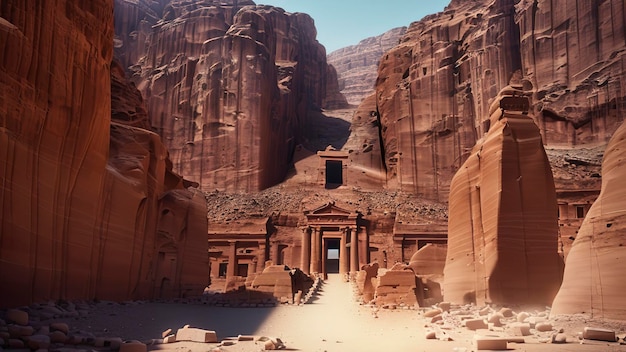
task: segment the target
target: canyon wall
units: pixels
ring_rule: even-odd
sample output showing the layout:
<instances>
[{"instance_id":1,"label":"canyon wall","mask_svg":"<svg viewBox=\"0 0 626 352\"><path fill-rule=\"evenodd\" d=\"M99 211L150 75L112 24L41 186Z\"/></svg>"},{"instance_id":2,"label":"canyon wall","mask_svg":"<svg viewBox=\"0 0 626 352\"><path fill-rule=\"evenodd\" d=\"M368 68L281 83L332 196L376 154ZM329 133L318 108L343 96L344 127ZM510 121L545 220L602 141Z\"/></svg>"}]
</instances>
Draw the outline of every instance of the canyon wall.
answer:
<instances>
[{"instance_id":1,"label":"canyon wall","mask_svg":"<svg viewBox=\"0 0 626 352\"><path fill-rule=\"evenodd\" d=\"M549 162L543 147L540 133L532 118L523 112L500 109L497 99L491 110L491 128L473 149L471 154L452 179L449 202L448 245L443 284L444 300L455 303L498 304L551 304L561 282L562 260L558 253L558 233L556 193ZM504 89L502 100L521 91L514 89Z\"/></svg>"},{"instance_id":2,"label":"canyon wall","mask_svg":"<svg viewBox=\"0 0 626 352\"><path fill-rule=\"evenodd\" d=\"M625 3L620 0L597 2L590 0L567 1L559 0L520 1L506 0L454 1L441 13L429 16L410 26L398 45L381 58L376 85L377 108L380 116L385 164L389 174L388 186L437 200L447 200L451 178L466 158L477 140L489 129L488 109L498 91L512 82L525 81L532 98L531 115L540 129L543 140L548 146L570 147L599 143L606 143L621 121L626 111L626 33L624 25Z\"/></svg>"},{"instance_id":3,"label":"canyon wall","mask_svg":"<svg viewBox=\"0 0 626 352\"><path fill-rule=\"evenodd\" d=\"M290 166L295 147L307 134L307 114L310 109L319 109L327 105L337 107L343 104L336 85L328 82L336 73L327 66L325 49L317 42L313 20L306 14L285 12L281 9L268 6L256 6L250 1L215 2L211 1L172 1L164 5L160 15L158 6L149 7L142 1L133 2L118 0L116 4L116 54L132 74L132 79L145 97L151 116L151 125L164 140L170 151L174 169L207 190L214 189L245 192L260 190L281 182Z\"/></svg>"},{"instance_id":4,"label":"canyon wall","mask_svg":"<svg viewBox=\"0 0 626 352\"><path fill-rule=\"evenodd\" d=\"M339 89L349 104L358 105L369 95L373 93L377 75L377 70L380 59L385 52L398 45L400 38L406 33L407 27L399 27L390 30L378 36L368 38L361 40L358 44L342 48L334 51L327 55L327 62L336 69L338 73Z\"/></svg>"},{"instance_id":5,"label":"canyon wall","mask_svg":"<svg viewBox=\"0 0 626 352\"><path fill-rule=\"evenodd\" d=\"M201 194L186 190L182 179L170 171L166 150L157 135L140 127L145 111L139 96L118 76L112 80L111 63L113 52L113 1L87 2L72 0L49 2L21 0L1 2L0 8L0 71L0 258L1 307L7 307L54 299L103 299L120 300L175 296L201 291L207 282L206 205ZM112 89L130 93L127 99L115 99L112 106ZM111 123L111 113L120 118L119 123Z\"/></svg>"},{"instance_id":6,"label":"canyon wall","mask_svg":"<svg viewBox=\"0 0 626 352\"><path fill-rule=\"evenodd\" d=\"M622 124L615 133L607 147L602 165L602 188L599 196L592 206L584 220L567 258L562 286L553 302L551 315L568 314L582 314L594 318L626 320L626 303L623 298L623 293L626 288L626 284L623 279L623 270L626 259L626 250L624 244L624 232L626 228L626 187L624 183L626 171L624 156L626 145L626 124Z\"/></svg>"}]
</instances>

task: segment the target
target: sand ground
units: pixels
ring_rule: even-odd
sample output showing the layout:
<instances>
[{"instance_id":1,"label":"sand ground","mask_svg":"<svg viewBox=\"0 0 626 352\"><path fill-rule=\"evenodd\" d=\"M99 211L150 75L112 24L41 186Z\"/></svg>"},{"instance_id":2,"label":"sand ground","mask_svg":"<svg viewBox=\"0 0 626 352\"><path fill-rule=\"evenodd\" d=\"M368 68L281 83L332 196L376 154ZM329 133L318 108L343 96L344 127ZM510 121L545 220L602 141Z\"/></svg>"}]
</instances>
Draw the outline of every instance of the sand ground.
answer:
<instances>
[{"instance_id":1,"label":"sand ground","mask_svg":"<svg viewBox=\"0 0 626 352\"><path fill-rule=\"evenodd\" d=\"M210 306L194 303L129 303L125 304L101 303L86 316L66 321L74 328L90 332L97 336L118 336L125 340L133 339L143 341L160 338L162 332L169 328L175 331L185 325L216 331L220 340L241 335L279 337L286 345L286 350L319 352L372 351L426 351L433 352L474 351L472 339L475 332L464 329L454 329L446 332L454 341L425 340L425 335L430 326L417 310L379 310L375 313L372 308L356 303L351 285L342 281L338 275L329 275L311 303L301 306L282 305L274 308L231 308ZM569 343L560 345L540 342L530 335L524 344L508 343L509 351L626 351L626 346L613 343L593 341L582 344L571 338ZM238 343L231 346L224 346L186 342L182 343L151 345L150 350L193 351L261 351L264 345L252 343ZM575 321L567 323L566 330L570 331L584 328L585 322Z\"/></svg>"}]
</instances>

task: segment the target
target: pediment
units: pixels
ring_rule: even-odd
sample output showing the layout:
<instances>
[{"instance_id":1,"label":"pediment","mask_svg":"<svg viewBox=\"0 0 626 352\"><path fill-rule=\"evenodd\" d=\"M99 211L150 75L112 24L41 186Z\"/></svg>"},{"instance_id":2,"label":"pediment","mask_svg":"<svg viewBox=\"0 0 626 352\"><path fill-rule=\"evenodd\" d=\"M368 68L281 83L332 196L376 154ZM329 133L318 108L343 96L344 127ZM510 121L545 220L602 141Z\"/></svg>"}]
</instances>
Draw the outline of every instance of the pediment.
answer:
<instances>
[{"instance_id":1,"label":"pediment","mask_svg":"<svg viewBox=\"0 0 626 352\"><path fill-rule=\"evenodd\" d=\"M355 212L344 209L340 207L336 206L334 202L329 202L322 206L312 210L307 211L304 213L308 216L330 215L341 216L350 216Z\"/></svg>"}]
</instances>

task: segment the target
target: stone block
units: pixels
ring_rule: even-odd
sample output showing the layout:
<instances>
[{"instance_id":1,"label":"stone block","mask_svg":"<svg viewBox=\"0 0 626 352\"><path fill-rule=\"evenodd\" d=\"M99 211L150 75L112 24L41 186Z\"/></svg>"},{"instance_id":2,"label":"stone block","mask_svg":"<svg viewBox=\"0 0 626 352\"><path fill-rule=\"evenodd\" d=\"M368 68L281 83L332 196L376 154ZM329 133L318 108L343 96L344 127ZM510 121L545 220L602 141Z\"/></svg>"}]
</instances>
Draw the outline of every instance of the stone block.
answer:
<instances>
[{"instance_id":1,"label":"stone block","mask_svg":"<svg viewBox=\"0 0 626 352\"><path fill-rule=\"evenodd\" d=\"M438 305L439 309L440 309L445 312L449 312L451 307L451 303L449 302L440 302Z\"/></svg>"},{"instance_id":2,"label":"stone block","mask_svg":"<svg viewBox=\"0 0 626 352\"><path fill-rule=\"evenodd\" d=\"M469 320L465 320L465 327L470 330L486 329L489 327L488 326L484 319L467 319Z\"/></svg>"},{"instance_id":3,"label":"stone block","mask_svg":"<svg viewBox=\"0 0 626 352\"><path fill-rule=\"evenodd\" d=\"M518 322L522 323L526 321L530 316L527 312L522 312L518 313L516 318Z\"/></svg>"},{"instance_id":4,"label":"stone block","mask_svg":"<svg viewBox=\"0 0 626 352\"><path fill-rule=\"evenodd\" d=\"M215 331L206 330L197 328L192 328L188 327L186 328L178 329L176 336L177 341L189 341L206 343L207 342L214 343L218 342L217 336Z\"/></svg>"},{"instance_id":5,"label":"stone block","mask_svg":"<svg viewBox=\"0 0 626 352\"><path fill-rule=\"evenodd\" d=\"M21 310L15 309L9 309L6 313L5 319L9 322L11 322L23 326L28 325L29 320L29 316L28 313Z\"/></svg>"},{"instance_id":6,"label":"stone block","mask_svg":"<svg viewBox=\"0 0 626 352\"><path fill-rule=\"evenodd\" d=\"M509 333L515 336L527 336L531 334L530 331L530 324L526 323L514 323L509 326Z\"/></svg>"},{"instance_id":7,"label":"stone block","mask_svg":"<svg viewBox=\"0 0 626 352\"><path fill-rule=\"evenodd\" d=\"M33 350L43 349L47 349L50 345L51 341L50 337L46 335L32 335L34 336L29 336L26 340L27 346Z\"/></svg>"},{"instance_id":8,"label":"stone block","mask_svg":"<svg viewBox=\"0 0 626 352\"><path fill-rule=\"evenodd\" d=\"M49 334L50 340L53 343L65 343L66 339L67 341L67 336L64 332L60 331L56 330L58 331L53 331L53 332Z\"/></svg>"},{"instance_id":9,"label":"stone block","mask_svg":"<svg viewBox=\"0 0 626 352\"><path fill-rule=\"evenodd\" d=\"M238 335L237 341L253 341L254 339L254 337L250 335Z\"/></svg>"},{"instance_id":10,"label":"stone block","mask_svg":"<svg viewBox=\"0 0 626 352\"><path fill-rule=\"evenodd\" d=\"M161 336L163 337L161 338L165 338L165 337L170 335L172 333L172 329L169 328L167 329L166 330L162 332Z\"/></svg>"},{"instance_id":11,"label":"stone block","mask_svg":"<svg viewBox=\"0 0 626 352\"><path fill-rule=\"evenodd\" d=\"M608 329L588 327L583 328L583 339L587 339L606 341L613 342L617 341L615 331Z\"/></svg>"},{"instance_id":12,"label":"stone block","mask_svg":"<svg viewBox=\"0 0 626 352\"><path fill-rule=\"evenodd\" d=\"M513 310L509 308L504 307L500 309L499 312L502 316L506 318L511 317L514 315Z\"/></svg>"},{"instance_id":13,"label":"stone block","mask_svg":"<svg viewBox=\"0 0 626 352\"><path fill-rule=\"evenodd\" d=\"M168 335L163 338L163 343L173 343L177 341L176 336L175 334L170 334L172 335Z\"/></svg>"},{"instance_id":14,"label":"stone block","mask_svg":"<svg viewBox=\"0 0 626 352\"><path fill-rule=\"evenodd\" d=\"M552 324L548 322L540 322L535 325L535 329L538 331L542 332L551 331L553 328Z\"/></svg>"},{"instance_id":15,"label":"stone block","mask_svg":"<svg viewBox=\"0 0 626 352\"><path fill-rule=\"evenodd\" d=\"M143 343L136 341L132 341L134 342L127 342L120 345L119 352L147 352L147 345Z\"/></svg>"},{"instance_id":16,"label":"stone block","mask_svg":"<svg viewBox=\"0 0 626 352\"><path fill-rule=\"evenodd\" d=\"M507 339L490 337L475 336L474 341L476 350L507 350Z\"/></svg>"},{"instance_id":17,"label":"stone block","mask_svg":"<svg viewBox=\"0 0 626 352\"><path fill-rule=\"evenodd\" d=\"M8 347L12 349L18 349L26 347L24 341L18 339L10 338L12 339L8 339Z\"/></svg>"},{"instance_id":18,"label":"stone block","mask_svg":"<svg viewBox=\"0 0 626 352\"><path fill-rule=\"evenodd\" d=\"M552 343L557 344L562 344L567 343L567 335L563 333L559 333L552 336Z\"/></svg>"},{"instance_id":19,"label":"stone block","mask_svg":"<svg viewBox=\"0 0 626 352\"><path fill-rule=\"evenodd\" d=\"M494 324L492 325L496 327L501 327L502 325L501 319L504 317L499 313L494 313L496 314L492 314L488 319L488 323Z\"/></svg>"},{"instance_id":20,"label":"stone block","mask_svg":"<svg viewBox=\"0 0 626 352\"><path fill-rule=\"evenodd\" d=\"M440 309L434 309L427 311L424 313L424 317L427 318L431 318L438 315L442 313L442 310Z\"/></svg>"},{"instance_id":21,"label":"stone block","mask_svg":"<svg viewBox=\"0 0 626 352\"><path fill-rule=\"evenodd\" d=\"M15 337L17 338L21 337L30 336L34 334L34 329L32 326L10 325L8 327L8 331L11 337Z\"/></svg>"}]
</instances>

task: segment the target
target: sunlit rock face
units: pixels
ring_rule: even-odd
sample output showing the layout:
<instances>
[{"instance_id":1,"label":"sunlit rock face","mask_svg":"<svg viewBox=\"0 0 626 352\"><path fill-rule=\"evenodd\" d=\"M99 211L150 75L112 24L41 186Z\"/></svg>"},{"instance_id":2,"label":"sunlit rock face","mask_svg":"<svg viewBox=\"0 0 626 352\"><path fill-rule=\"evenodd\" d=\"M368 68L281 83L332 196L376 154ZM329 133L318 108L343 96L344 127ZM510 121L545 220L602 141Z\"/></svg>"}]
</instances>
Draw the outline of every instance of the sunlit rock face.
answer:
<instances>
[{"instance_id":1,"label":"sunlit rock face","mask_svg":"<svg viewBox=\"0 0 626 352\"><path fill-rule=\"evenodd\" d=\"M566 262L563 283L553 303L551 314L584 314L594 318L626 320L626 303L623 298L626 285L623 276L626 258L626 186L624 182L626 175L625 153L626 147L626 124L622 124L612 138L605 152L602 167L602 188L599 196L592 206L584 220Z\"/></svg>"},{"instance_id":2,"label":"sunlit rock face","mask_svg":"<svg viewBox=\"0 0 626 352\"><path fill-rule=\"evenodd\" d=\"M325 49L317 42L313 20L306 14L285 12L281 9L268 6L256 6L250 1L219 2L209 1L172 1L159 10L156 5L148 8L140 1L135 3L118 0L116 8L116 22L122 22L116 29L117 52L123 63L133 74L132 79L144 95L151 117L151 124L168 146L175 170L207 190L250 191L263 189L282 181L289 167L294 149L306 134L307 111L312 108L342 105L340 97L325 94L328 89L336 91L336 85L328 83L335 73L327 67Z\"/></svg>"},{"instance_id":3,"label":"sunlit rock face","mask_svg":"<svg viewBox=\"0 0 626 352\"><path fill-rule=\"evenodd\" d=\"M182 179L170 171L165 148L156 134L141 128L146 115L140 97L111 66L113 50L113 1L88 2L71 0L51 2L20 0L3 2L0 8L0 49L4 54L0 60L0 260L0 285L3 289L1 306L14 306L52 299L107 299L118 300L178 296L194 291L199 292L206 283L206 206L202 196L184 189ZM124 99L112 99L112 94L129 94ZM121 123L111 123L112 112ZM188 258L183 264L181 252Z\"/></svg>"},{"instance_id":4,"label":"sunlit rock face","mask_svg":"<svg viewBox=\"0 0 626 352\"><path fill-rule=\"evenodd\" d=\"M605 143L616 129L626 109L626 76L624 69L626 35L624 29L625 3L620 0L603 1L600 5L588 0L567 2L554 0L523 1L501 0L455 1L441 13L429 16L411 25L398 44L381 58L376 86L377 106L380 116L385 163L389 174L389 185L404 191L414 192L431 199L447 200L451 178L469 154L476 141L485 134L489 107L499 90L508 85L512 77L519 76L530 83L532 99L531 115L539 128L545 144L559 146L579 146L588 143Z\"/></svg>"},{"instance_id":5,"label":"sunlit rock face","mask_svg":"<svg viewBox=\"0 0 626 352\"><path fill-rule=\"evenodd\" d=\"M490 130L473 149L471 154L453 178L449 197L448 249L444 271L443 299L454 303L499 304L549 304L555 296L561 281L562 271L562 261L558 253L558 234L556 194L551 171L538 128L531 117L519 112L499 110L496 103L492 109ZM505 89L502 94L507 95L515 90Z\"/></svg>"},{"instance_id":6,"label":"sunlit rock face","mask_svg":"<svg viewBox=\"0 0 626 352\"><path fill-rule=\"evenodd\" d=\"M358 105L369 95L373 93L377 75L377 71L379 62L384 53L397 45L400 39L407 29L406 27L399 27L390 30L378 36L366 38L362 40L357 44L342 48L329 53L327 57L328 63L334 67L339 73L339 88L349 103L353 105Z\"/></svg>"}]
</instances>

